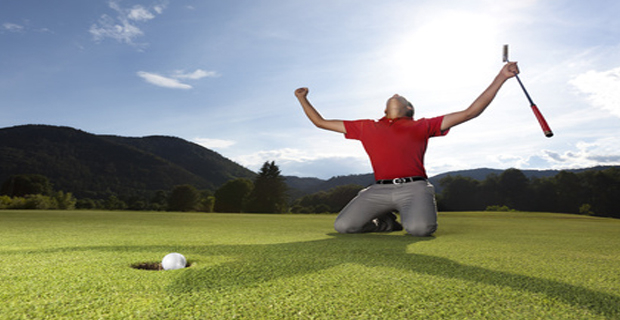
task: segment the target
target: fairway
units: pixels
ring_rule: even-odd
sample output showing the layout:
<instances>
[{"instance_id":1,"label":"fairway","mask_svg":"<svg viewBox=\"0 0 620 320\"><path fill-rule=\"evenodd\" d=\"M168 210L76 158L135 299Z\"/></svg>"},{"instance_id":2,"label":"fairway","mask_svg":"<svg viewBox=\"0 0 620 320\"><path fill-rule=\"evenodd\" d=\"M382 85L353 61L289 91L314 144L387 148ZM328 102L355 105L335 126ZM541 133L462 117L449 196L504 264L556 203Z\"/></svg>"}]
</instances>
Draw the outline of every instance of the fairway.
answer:
<instances>
[{"instance_id":1,"label":"fairway","mask_svg":"<svg viewBox=\"0 0 620 320\"><path fill-rule=\"evenodd\" d=\"M546 213L491 213L487 212L439 213L439 231L432 238L415 238L400 232L385 234L339 235L332 230L334 215L288 215L77 211L0 211L0 319L308 319L620 319L620 220ZM131 268L133 264L159 261L170 252L182 253L192 265L188 268L168 271L151 271Z\"/></svg>"}]
</instances>

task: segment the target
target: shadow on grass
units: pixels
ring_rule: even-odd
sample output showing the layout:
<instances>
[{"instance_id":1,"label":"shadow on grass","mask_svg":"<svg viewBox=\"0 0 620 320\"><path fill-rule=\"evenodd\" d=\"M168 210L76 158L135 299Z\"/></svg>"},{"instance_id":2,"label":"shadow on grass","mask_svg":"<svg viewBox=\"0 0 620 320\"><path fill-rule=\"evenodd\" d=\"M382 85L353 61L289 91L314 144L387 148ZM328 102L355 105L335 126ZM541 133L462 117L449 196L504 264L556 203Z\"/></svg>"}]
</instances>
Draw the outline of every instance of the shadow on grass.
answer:
<instances>
[{"instance_id":1,"label":"shadow on grass","mask_svg":"<svg viewBox=\"0 0 620 320\"><path fill-rule=\"evenodd\" d=\"M600 292L556 281L515 274L466 265L445 258L406 252L410 244L434 239L376 234L360 234L350 235L330 234L330 238L321 240L289 243L254 245L214 245L179 247L157 246L113 246L58 248L42 252L101 251L126 252L154 251L163 252L182 250L189 255L220 256L231 258L225 262L214 265L199 266L200 259L194 260L199 264L194 268L183 269L166 289L173 293L188 293L206 290L218 291L223 289L235 287L239 288L250 287L273 280L314 273L344 264L355 264L370 267L385 267L450 279L456 279L509 288L526 292L543 294L571 305L589 309L593 312L612 319L620 319L620 296ZM396 286L406 284L392 283Z\"/></svg>"},{"instance_id":2,"label":"shadow on grass","mask_svg":"<svg viewBox=\"0 0 620 320\"><path fill-rule=\"evenodd\" d=\"M343 264L357 264L370 267L388 267L423 274L451 279L456 279L505 287L528 292L544 294L574 306L590 309L594 312L614 319L620 317L620 297L552 280L543 279L497 271L466 265L444 258L417 254L407 253L407 247L415 242L432 240L434 238L418 238L371 234L362 235L332 235L332 238L314 241L263 245L216 245L199 248L200 254L232 257L234 260L216 265L185 270L167 289L177 293L205 290L218 290L233 287L251 287L263 282L317 272Z\"/></svg>"}]
</instances>

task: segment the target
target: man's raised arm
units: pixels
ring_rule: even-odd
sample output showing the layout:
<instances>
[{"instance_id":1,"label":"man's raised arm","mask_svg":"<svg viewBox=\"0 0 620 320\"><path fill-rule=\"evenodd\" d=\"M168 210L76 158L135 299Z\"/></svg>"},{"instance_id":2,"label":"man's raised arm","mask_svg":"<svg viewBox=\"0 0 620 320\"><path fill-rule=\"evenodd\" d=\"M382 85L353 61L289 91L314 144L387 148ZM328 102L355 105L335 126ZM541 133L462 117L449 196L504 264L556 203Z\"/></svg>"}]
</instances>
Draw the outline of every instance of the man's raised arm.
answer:
<instances>
[{"instance_id":1,"label":"man's raised arm","mask_svg":"<svg viewBox=\"0 0 620 320\"><path fill-rule=\"evenodd\" d=\"M492 101L503 84L508 79L519 73L516 62L510 62L505 64L499 73L488 88L465 110L445 115L442 122L441 129L443 131L450 129L452 127L465 122L474 118L481 114Z\"/></svg>"},{"instance_id":2,"label":"man's raised arm","mask_svg":"<svg viewBox=\"0 0 620 320\"><path fill-rule=\"evenodd\" d=\"M308 88L299 88L295 90L295 95L299 101L305 113L309 119L313 124L319 128L323 129L337 132L342 133L346 133L346 129L342 120L327 120L322 117L311 104L307 98L308 92L309 92Z\"/></svg>"}]
</instances>

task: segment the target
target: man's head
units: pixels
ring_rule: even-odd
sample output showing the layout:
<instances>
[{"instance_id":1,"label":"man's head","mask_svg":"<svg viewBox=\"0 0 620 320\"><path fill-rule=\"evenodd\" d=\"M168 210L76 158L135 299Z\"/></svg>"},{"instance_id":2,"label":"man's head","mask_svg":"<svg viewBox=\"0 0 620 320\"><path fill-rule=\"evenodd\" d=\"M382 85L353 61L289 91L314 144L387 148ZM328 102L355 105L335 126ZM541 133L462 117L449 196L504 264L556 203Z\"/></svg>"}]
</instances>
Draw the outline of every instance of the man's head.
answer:
<instances>
[{"instance_id":1,"label":"man's head","mask_svg":"<svg viewBox=\"0 0 620 320\"><path fill-rule=\"evenodd\" d=\"M387 117L392 119L402 117L413 117L414 113L414 108L412 104L408 100L401 96L397 94L388 99L386 106L385 113Z\"/></svg>"}]
</instances>

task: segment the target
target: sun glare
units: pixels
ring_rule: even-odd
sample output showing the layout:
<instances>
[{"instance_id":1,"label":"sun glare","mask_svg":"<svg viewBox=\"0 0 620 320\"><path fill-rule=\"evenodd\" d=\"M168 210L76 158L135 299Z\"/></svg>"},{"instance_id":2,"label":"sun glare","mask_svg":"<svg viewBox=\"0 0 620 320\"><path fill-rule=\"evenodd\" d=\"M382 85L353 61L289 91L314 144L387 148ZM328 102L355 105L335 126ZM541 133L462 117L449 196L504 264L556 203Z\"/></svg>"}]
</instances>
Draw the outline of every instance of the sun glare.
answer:
<instances>
[{"instance_id":1,"label":"sun glare","mask_svg":"<svg viewBox=\"0 0 620 320\"><path fill-rule=\"evenodd\" d=\"M392 73L395 82L408 87L419 88L432 88L438 86L452 86L456 84L473 83L479 79L487 81L489 76L479 70L492 67L501 61L501 46L497 40L497 25L493 19L487 16L459 13L450 13L424 22L411 30L404 31L394 41L395 45L390 48L386 56L387 70Z\"/></svg>"}]
</instances>

